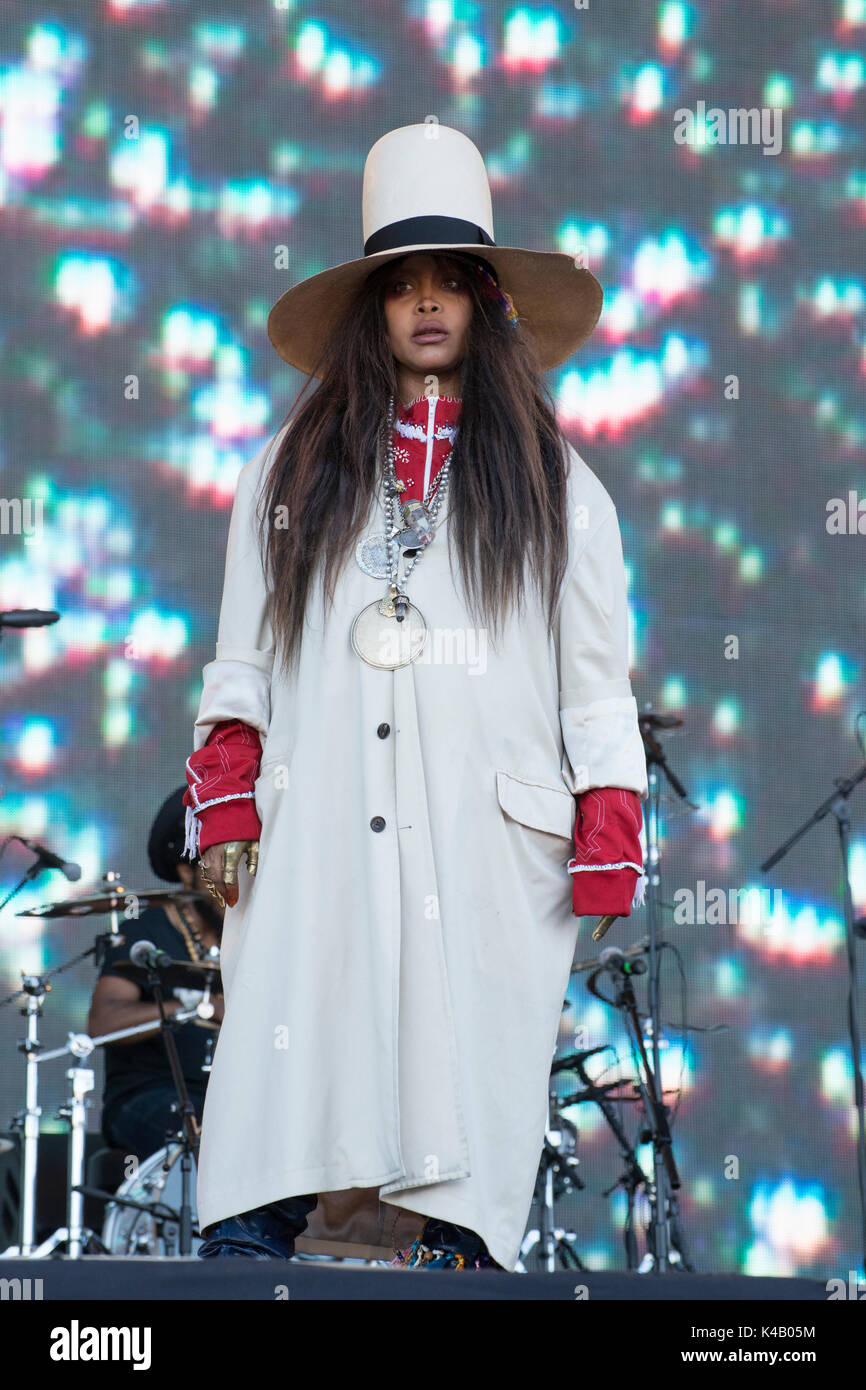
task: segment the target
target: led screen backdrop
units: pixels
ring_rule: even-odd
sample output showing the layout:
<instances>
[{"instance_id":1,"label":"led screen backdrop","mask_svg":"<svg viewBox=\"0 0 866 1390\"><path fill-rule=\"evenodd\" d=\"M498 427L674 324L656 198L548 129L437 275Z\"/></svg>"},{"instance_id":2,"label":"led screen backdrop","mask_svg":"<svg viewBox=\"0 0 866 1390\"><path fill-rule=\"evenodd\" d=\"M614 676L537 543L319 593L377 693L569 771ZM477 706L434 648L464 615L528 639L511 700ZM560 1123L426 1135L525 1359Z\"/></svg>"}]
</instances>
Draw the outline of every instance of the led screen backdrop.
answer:
<instances>
[{"instance_id":1,"label":"led screen backdrop","mask_svg":"<svg viewBox=\"0 0 866 1390\"><path fill-rule=\"evenodd\" d=\"M430 0L368 0L364 6L268 0L5 0L0 28L0 225L3 231L0 606L57 608L61 622L0 643L0 833L32 835L83 866L82 892L111 868L136 890L154 886L144 848L154 809L183 779L204 664L212 658L229 513L237 472L282 421L301 382L269 348L265 315L284 287L361 252L360 189L366 151L389 128L426 119L460 127L480 145L492 180L497 242L581 254L606 288L605 314L588 346L547 378L564 428L617 501L629 574L636 698L684 721L664 743L690 804L665 791L662 806L664 924L679 954L665 953L663 1057L683 1185L681 1217L699 1268L843 1276L858 1265L854 1122L838 851L832 822L818 827L768 876L758 866L859 760L858 714L866 705L864 646L866 459L866 146L866 0L517 4ZM585 1190L563 1208L586 1264L621 1268L622 1196L602 1197L621 1167L601 1115L572 1107ZM71 886L50 873L0 912L4 995L23 969L52 968L90 942L87 925L26 923L15 910L62 896ZM612 1044L595 1069L607 1079L631 1066L619 1020L588 996L579 975L563 1015L562 1046ZM85 963L58 979L42 1024L48 1045L84 1026L93 970ZM21 1105L20 1016L0 1010L0 1123ZM866 913L866 838L862 790L851 801L855 910ZM44 1072L43 1125L57 1129L64 1068ZM24 872L30 856L12 844L0 862L3 892ZM640 911L608 937L623 946L647 931ZM586 921L577 954L592 955Z\"/></svg>"}]
</instances>

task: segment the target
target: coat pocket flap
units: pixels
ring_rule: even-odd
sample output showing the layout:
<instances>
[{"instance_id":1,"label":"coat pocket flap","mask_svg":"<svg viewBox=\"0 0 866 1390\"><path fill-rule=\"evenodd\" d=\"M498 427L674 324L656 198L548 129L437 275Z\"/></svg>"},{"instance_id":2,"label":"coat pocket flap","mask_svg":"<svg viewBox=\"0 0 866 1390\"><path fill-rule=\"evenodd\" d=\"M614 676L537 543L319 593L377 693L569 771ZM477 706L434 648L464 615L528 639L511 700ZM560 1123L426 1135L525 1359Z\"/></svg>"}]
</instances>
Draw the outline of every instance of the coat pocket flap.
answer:
<instances>
[{"instance_id":1,"label":"coat pocket flap","mask_svg":"<svg viewBox=\"0 0 866 1390\"><path fill-rule=\"evenodd\" d=\"M577 807L574 798L568 790L533 782L503 771L497 771L497 793L500 806L511 818L527 826L572 840Z\"/></svg>"}]
</instances>

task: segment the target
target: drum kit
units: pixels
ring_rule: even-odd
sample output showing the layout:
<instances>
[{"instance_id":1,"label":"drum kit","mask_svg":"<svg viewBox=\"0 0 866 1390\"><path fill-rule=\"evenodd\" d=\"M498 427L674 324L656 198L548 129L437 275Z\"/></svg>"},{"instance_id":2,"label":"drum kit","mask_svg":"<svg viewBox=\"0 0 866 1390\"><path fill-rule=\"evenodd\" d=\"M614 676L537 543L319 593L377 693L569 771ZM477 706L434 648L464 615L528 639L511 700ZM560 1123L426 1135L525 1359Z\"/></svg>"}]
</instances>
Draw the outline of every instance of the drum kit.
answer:
<instances>
[{"instance_id":1,"label":"drum kit","mask_svg":"<svg viewBox=\"0 0 866 1390\"><path fill-rule=\"evenodd\" d=\"M102 915L109 917L109 929L96 935L90 947L43 975L22 975L22 988L3 1003L23 1000L28 1032L19 1049L25 1060L25 1103L12 1125L24 1134L19 1243L2 1252L2 1256L48 1257L63 1248L71 1259L89 1252L109 1255L171 1257L195 1255L200 1243L191 1174L198 1147L198 1127L176 1051L173 1027L189 1021L212 1031L202 1071L209 1072L216 1031L212 996L222 993L218 947L204 961L174 960L145 941L136 942L129 961L115 967L124 977L153 989L160 1018L97 1036L71 1032L62 1047L44 1051L38 1032L44 1003L52 991L51 979L91 956L99 969L111 947L123 944L119 918L133 910L137 916L149 907L197 901L201 895L187 890L159 890L131 893L107 874L104 892L34 907L17 915L28 918L65 919ZM85 1185L85 1162L88 1097L94 1088L93 1054L99 1048L157 1029L162 1033L177 1094L178 1133L166 1145L138 1162L113 1193ZM618 1139L626 1170L610 1190L624 1184L628 1195L625 1241L629 1268L637 1265L634 1219L635 1195L639 1188L652 1188L616 1113L615 1102L643 1102L647 1114L653 1109L646 1089L625 1080L599 1085L586 1073L586 1059L605 1049L598 1047L567 1055L553 1063L551 1076L574 1071L584 1089L559 1099L551 1089L549 1114L535 1191L540 1213L538 1226L526 1233L516 1270L525 1273L530 1255L545 1269L584 1267L577 1253L575 1233L557 1227L555 1205L565 1195L585 1187L577 1172L578 1129L563 1113L569 1106L596 1102ZM69 1122L66 1207L67 1223L36 1245L36 1193L39 1156L39 1067L68 1057L69 1098L59 1113ZM607 955L623 956L639 972L647 939L623 952L607 952L572 966L572 975L589 970L591 991L597 978L608 966ZM106 1203L101 1235L84 1226L84 1200L87 1195ZM164 1011L165 992L193 990L199 1002L168 1017Z\"/></svg>"},{"instance_id":2,"label":"drum kit","mask_svg":"<svg viewBox=\"0 0 866 1390\"><path fill-rule=\"evenodd\" d=\"M122 944L120 918L137 917L148 907L200 901L200 894L187 890L128 891L107 872L102 893L31 908L18 915L30 918L109 917L109 927L85 950L44 975L22 974L21 989L1 1003L23 1000L28 1029L19 1049L25 1059L25 1104L13 1125L23 1135L20 1242L0 1254L40 1258L64 1248L71 1259L92 1252L110 1255L190 1256L200 1244L191 1173L198 1149L198 1125L178 1059L173 1029L186 1021L218 1032L211 997L222 993L218 948L202 960L175 961L147 941L137 941L118 971L153 990L160 1018L97 1036L70 1032L65 1045L45 1052L38 1035L39 1020L54 977L92 956L98 970L113 946ZM691 1268L677 1217L676 1195L679 1183L659 1078L657 965L662 933L657 929L659 772L663 771L684 800L686 795L667 766L651 731L680 721L645 713L640 723L649 755L650 802L647 816L649 937L624 951L609 947L596 957L573 964L572 975L589 970L588 988L595 997L621 1011L639 1067L637 1079L600 1084L586 1071L587 1059L604 1048L577 1051L552 1063L551 1078L573 1072L583 1088L565 1097L549 1092L549 1112L535 1191L539 1225L526 1233L515 1269L526 1272L531 1254L533 1267L582 1269L574 1233L557 1227L555 1205L562 1196L585 1187L577 1172L578 1129L563 1111L588 1102L599 1106L619 1145L625 1170L604 1196L623 1186L628 1197L624 1236L628 1268ZM85 1185L85 1143L88 1096L94 1087L93 1054L98 1048L158 1029L162 1035L177 1095L178 1129L159 1150L134 1164L114 1193ZM66 1224L36 1245L36 1183L39 1158L39 1067L68 1058L69 1098L60 1113L69 1122ZM651 1213L645 1260L639 1266L635 1228L635 1195L643 1188ZM634 998L632 976L646 971L642 956L649 958L650 1008L644 1024ZM636 1140L628 1138L616 1107L620 1102L638 1103L643 1114ZM87 1195L107 1204L101 1236L84 1226L84 1200ZM40 860L0 906L43 867L73 869L42 850ZM652 1144L654 1175L646 1175L637 1158L636 1143ZM165 992L178 991L185 1006L169 1017L165 1011ZM614 999L599 991L596 981L604 974L615 983ZM604 917L592 935L598 942L615 918ZM196 1004L186 1008L185 990L195 991ZM202 1069L208 1073L213 1050L213 1036ZM643 1037L649 1033L652 1061Z\"/></svg>"},{"instance_id":3,"label":"drum kit","mask_svg":"<svg viewBox=\"0 0 866 1390\"><path fill-rule=\"evenodd\" d=\"M19 1242L0 1252L0 1256L47 1257L64 1247L69 1258L79 1258L87 1251L112 1255L190 1255L199 1243L191 1173L198 1146L198 1126L178 1058L173 1029L188 1021L212 1031L202 1070L208 1073L218 1030L212 996L222 994L218 947L213 947L204 960L174 960L145 941L136 942L129 962L118 963L117 970L130 980L152 987L160 1018L93 1037L85 1033L69 1033L65 1045L45 1051L39 1036L39 1021L54 978L91 956L98 970L111 949L124 943L119 922L151 907L199 901L201 895L188 889L132 892L117 882L117 875L109 871L104 877L105 890L94 895L37 906L17 915L28 918L68 918L108 916L109 930L98 933L89 947L45 974L22 974L22 987L2 1003L24 1001L21 1011L27 1021L25 1039L17 1046L25 1061L25 1103L12 1125L23 1136ZM94 1089L93 1055L96 1049L158 1029L162 1035L177 1094L178 1133L167 1145L138 1163L114 1193L85 1186L85 1145L89 1093ZM40 1128L39 1083L41 1065L69 1058L67 1101L59 1113L69 1123L66 1207L66 1224L36 1245L36 1200ZM107 1203L101 1236L84 1226L84 1200L87 1195ZM168 1015L163 1006L173 990L195 992L195 1004Z\"/></svg>"}]
</instances>

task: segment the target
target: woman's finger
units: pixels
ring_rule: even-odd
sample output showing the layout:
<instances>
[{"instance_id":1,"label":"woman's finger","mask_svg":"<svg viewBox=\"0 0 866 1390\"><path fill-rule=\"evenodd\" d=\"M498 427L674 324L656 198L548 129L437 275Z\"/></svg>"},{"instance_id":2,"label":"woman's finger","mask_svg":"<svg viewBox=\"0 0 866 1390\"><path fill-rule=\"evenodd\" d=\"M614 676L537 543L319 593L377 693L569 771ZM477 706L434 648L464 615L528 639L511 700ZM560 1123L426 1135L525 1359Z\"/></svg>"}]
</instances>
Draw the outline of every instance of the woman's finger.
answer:
<instances>
[{"instance_id":1,"label":"woman's finger","mask_svg":"<svg viewBox=\"0 0 866 1390\"><path fill-rule=\"evenodd\" d=\"M201 860L211 878L215 881L223 875L223 846L218 843L209 847L201 853Z\"/></svg>"}]
</instances>

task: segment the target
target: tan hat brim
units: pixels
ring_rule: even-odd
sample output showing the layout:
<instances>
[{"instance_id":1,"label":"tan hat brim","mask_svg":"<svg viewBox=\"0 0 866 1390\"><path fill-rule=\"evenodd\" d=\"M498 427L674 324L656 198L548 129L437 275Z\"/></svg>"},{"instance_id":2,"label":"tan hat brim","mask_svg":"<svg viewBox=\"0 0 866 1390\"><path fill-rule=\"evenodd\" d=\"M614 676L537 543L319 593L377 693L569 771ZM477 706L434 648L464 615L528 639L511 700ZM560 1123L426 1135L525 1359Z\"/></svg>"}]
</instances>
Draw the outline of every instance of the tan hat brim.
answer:
<instances>
[{"instance_id":1,"label":"tan hat brim","mask_svg":"<svg viewBox=\"0 0 866 1390\"><path fill-rule=\"evenodd\" d=\"M604 290L590 270L576 266L572 257L562 252L543 252L475 243L468 245L434 245L406 246L366 256L312 276L285 292L271 309L267 324L268 336L277 353L288 363L307 374L315 376L325 347L354 292L376 267L415 251L443 252L449 250L467 251L485 257L496 269L502 288L510 294L521 321L521 326L532 336L544 372L562 363L589 338L601 314Z\"/></svg>"}]
</instances>

